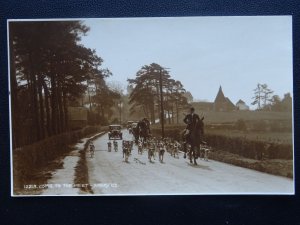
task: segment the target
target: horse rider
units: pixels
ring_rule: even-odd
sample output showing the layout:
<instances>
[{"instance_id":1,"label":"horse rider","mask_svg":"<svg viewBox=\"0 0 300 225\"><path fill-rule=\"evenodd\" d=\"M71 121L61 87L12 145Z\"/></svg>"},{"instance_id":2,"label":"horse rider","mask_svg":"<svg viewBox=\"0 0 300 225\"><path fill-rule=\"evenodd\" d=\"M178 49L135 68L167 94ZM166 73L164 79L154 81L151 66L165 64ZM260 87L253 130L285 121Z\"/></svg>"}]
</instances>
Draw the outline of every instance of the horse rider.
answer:
<instances>
[{"instance_id":1,"label":"horse rider","mask_svg":"<svg viewBox=\"0 0 300 225\"><path fill-rule=\"evenodd\" d=\"M142 119L142 120L146 126L146 128L148 131L149 134L150 132L150 122L146 117Z\"/></svg>"},{"instance_id":2,"label":"horse rider","mask_svg":"<svg viewBox=\"0 0 300 225\"><path fill-rule=\"evenodd\" d=\"M186 123L187 125L185 133L185 138L189 141L190 141L191 133L196 127L196 125L200 120L200 119L199 115L195 113L195 109L192 107L191 107L189 112L190 113L186 115L183 121L184 121L185 125Z\"/></svg>"},{"instance_id":3,"label":"horse rider","mask_svg":"<svg viewBox=\"0 0 300 225\"><path fill-rule=\"evenodd\" d=\"M140 121L139 122L137 126L138 128L139 136L141 133L141 131L146 131L146 134L150 134L151 133L150 130L150 123L149 121L146 117L144 118Z\"/></svg>"}]
</instances>

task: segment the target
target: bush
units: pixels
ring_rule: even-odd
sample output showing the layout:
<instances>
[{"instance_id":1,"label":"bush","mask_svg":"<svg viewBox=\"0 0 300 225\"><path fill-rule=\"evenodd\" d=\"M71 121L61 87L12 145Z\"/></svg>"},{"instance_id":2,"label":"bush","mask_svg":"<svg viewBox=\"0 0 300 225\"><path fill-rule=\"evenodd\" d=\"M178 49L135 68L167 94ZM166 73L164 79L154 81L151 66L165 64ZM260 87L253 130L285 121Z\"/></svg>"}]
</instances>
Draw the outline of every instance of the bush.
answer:
<instances>
[{"instance_id":1,"label":"bush","mask_svg":"<svg viewBox=\"0 0 300 225\"><path fill-rule=\"evenodd\" d=\"M247 128L245 121L243 119L239 119L235 124L235 128L238 130L244 131L248 129Z\"/></svg>"},{"instance_id":2,"label":"bush","mask_svg":"<svg viewBox=\"0 0 300 225\"><path fill-rule=\"evenodd\" d=\"M75 143L80 139L94 133L99 132L106 128L88 126L80 130L78 130L53 136L32 144L30 145L24 146L17 149L13 149L13 168L14 186L18 188L21 185L32 176L33 171L45 166L50 162L58 157L59 157L70 151L69 145Z\"/></svg>"},{"instance_id":3,"label":"bush","mask_svg":"<svg viewBox=\"0 0 300 225\"><path fill-rule=\"evenodd\" d=\"M252 130L255 131L266 131L268 127L268 125L266 121L264 120L258 120L260 121L256 121L253 123L253 127Z\"/></svg>"},{"instance_id":4,"label":"bush","mask_svg":"<svg viewBox=\"0 0 300 225\"><path fill-rule=\"evenodd\" d=\"M243 137L230 137L223 135L216 134L212 134L206 133L203 139L212 147L217 150L222 150L248 158L260 160L265 159L286 159L288 160L293 159L293 148L291 144L273 143L268 144L267 142L256 140L250 140ZM173 125L165 128L165 137L169 137L181 141L181 133L185 126L179 125ZM153 135L157 136L161 136L161 127L153 127L152 130Z\"/></svg>"}]
</instances>

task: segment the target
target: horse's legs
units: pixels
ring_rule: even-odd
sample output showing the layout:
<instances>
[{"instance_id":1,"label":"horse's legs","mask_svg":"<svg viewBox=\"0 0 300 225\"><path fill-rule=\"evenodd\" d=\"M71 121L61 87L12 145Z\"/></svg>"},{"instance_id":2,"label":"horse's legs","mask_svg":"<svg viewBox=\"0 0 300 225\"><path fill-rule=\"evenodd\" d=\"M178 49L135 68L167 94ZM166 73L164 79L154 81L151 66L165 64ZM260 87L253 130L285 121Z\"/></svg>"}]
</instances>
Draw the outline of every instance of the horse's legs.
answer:
<instances>
[{"instance_id":1,"label":"horse's legs","mask_svg":"<svg viewBox=\"0 0 300 225\"><path fill-rule=\"evenodd\" d=\"M187 147L187 143L185 141L183 144L184 158L186 158Z\"/></svg>"},{"instance_id":2,"label":"horse's legs","mask_svg":"<svg viewBox=\"0 0 300 225\"><path fill-rule=\"evenodd\" d=\"M197 165L196 159L198 158L198 154L197 156L198 152L198 147L193 144L191 145L190 156L190 162L193 163L193 161L195 165ZM193 157L193 160L192 159Z\"/></svg>"}]
</instances>

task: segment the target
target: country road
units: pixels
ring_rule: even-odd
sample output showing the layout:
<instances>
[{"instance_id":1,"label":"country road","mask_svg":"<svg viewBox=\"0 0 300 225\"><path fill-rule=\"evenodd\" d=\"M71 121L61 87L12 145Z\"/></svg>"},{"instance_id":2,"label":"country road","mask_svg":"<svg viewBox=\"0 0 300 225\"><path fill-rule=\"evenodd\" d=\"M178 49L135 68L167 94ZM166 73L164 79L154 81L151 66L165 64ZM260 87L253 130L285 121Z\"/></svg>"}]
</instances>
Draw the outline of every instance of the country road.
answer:
<instances>
[{"instance_id":1,"label":"country road","mask_svg":"<svg viewBox=\"0 0 300 225\"><path fill-rule=\"evenodd\" d=\"M292 179L276 176L219 162L211 160L207 162L202 160L198 160L198 166L193 166L189 165L188 160L183 158L181 153L178 159L171 157L169 153L165 153L164 163L160 163L157 157L153 164L148 161L146 151L141 156L137 152L137 148L135 145L132 154L129 158L129 163L126 163L122 157L121 142L119 139L118 144L119 148L118 152L112 151L108 153L107 148L108 136L106 134L95 140L94 143L96 149L94 158L87 157L87 163L89 174L89 182L92 187L94 194L101 195L119 195L166 194L293 194L294 188ZM128 140L132 140L132 136L125 130L123 130L123 139ZM134 160L136 157L139 161Z\"/></svg>"}]
</instances>

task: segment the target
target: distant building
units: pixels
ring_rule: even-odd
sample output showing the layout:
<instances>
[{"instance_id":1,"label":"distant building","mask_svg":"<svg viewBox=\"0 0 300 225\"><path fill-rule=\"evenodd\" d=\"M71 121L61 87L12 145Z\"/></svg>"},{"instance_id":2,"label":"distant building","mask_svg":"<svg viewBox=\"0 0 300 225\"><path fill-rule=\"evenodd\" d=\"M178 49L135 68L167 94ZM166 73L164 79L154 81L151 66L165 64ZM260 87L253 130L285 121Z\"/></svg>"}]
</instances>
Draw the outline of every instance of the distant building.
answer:
<instances>
[{"instance_id":1,"label":"distant building","mask_svg":"<svg viewBox=\"0 0 300 225\"><path fill-rule=\"evenodd\" d=\"M220 87L214 102L213 110L219 112L223 112L234 111L236 109L235 105L231 102L229 98L225 97L225 96L222 90L222 89L221 85Z\"/></svg>"},{"instance_id":2,"label":"distant building","mask_svg":"<svg viewBox=\"0 0 300 225\"><path fill-rule=\"evenodd\" d=\"M236 110L236 106L232 103L230 99L224 96L222 89L221 85L217 94L214 102L208 102L204 101L194 102L191 104L199 111L203 111L205 112L210 111L223 112L227 112Z\"/></svg>"},{"instance_id":3,"label":"distant building","mask_svg":"<svg viewBox=\"0 0 300 225\"><path fill-rule=\"evenodd\" d=\"M246 104L243 100L240 99L236 104L237 111L238 110L244 111L242 110L246 111L244 110L249 110L249 106L247 105Z\"/></svg>"}]
</instances>

